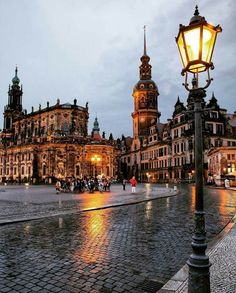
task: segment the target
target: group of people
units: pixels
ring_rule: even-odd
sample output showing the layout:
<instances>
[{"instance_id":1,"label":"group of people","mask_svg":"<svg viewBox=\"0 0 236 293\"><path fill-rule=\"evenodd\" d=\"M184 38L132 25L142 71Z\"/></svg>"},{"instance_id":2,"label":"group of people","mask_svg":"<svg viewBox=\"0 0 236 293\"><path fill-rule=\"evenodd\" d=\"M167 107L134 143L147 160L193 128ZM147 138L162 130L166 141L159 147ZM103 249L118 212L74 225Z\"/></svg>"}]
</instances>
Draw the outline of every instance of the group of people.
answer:
<instances>
[{"instance_id":1,"label":"group of people","mask_svg":"<svg viewBox=\"0 0 236 293\"><path fill-rule=\"evenodd\" d=\"M105 192L110 190L111 185L111 181L107 178L97 179L99 178L86 178L86 177L82 179L73 179L69 178L64 180L57 180L55 187L56 188L56 192L57 194L61 192L68 193L73 192L77 193L81 193L85 191L90 191L88 192L93 193L95 191ZM137 181L134 176L129 180L129 181L125 179L124 178L122 182L123 190L126 190L126 184L129 183L131 184L131 193L136 193L136 191Z\"/></svg>"},{"instance_id":2,"label":"group of people","mask_svg":"<svg viewBox=\"0 0 236 293\"><path fill-rule=\"evenodd\" d=\"M56 188L56 192L57 194L61 192L67 193L70 192L81 193L85 191L90 191L88 192L92 193L96 190L101 192L106 191L110 191L110 188L111 184L110 180L106 178L101 178L103 179L99 180L95 177L96 178L86 178L86 177L82 179L73 179L69 178L64 180L57 180L55 187Z\"/></svg>"}]
</instances>

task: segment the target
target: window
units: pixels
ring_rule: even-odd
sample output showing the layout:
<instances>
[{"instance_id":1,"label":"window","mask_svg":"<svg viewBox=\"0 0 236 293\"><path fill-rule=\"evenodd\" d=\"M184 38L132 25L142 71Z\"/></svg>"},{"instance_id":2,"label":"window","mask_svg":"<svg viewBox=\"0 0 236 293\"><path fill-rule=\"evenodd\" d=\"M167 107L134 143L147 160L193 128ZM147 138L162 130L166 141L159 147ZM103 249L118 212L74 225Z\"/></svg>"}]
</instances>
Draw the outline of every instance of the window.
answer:
<instances>
[{"instance_id":1,"label":"window","mask_svg":"<svg viewBox=\"0 0 236 293\"><path fill-rule=\"evenodd\" d=\"M207 130L211 133L213 133L213 124L211 123L207 123L206 126Z\"/></svg>"},{"instance_id":2,"label":"window","mask_svg":"<svg viewBox=\"0 0 236 293\"><path fill-rule=\"evenodd\" d=\"M76 176L79 176L80 169L78 165L76 167Z\"/></svg>"},{"instance_id":3,"label":"window","mask_svg":"<svg viewBox=\"0 0 236 293\"><path fill-rule=\"evenodd\" d=\"M223 134L223 125L221 124L216 124L216 134Z\"/></svg>"},{"instance_id":4,"label":"window","mask_svg":"<svg viewBox=\"0 0 236 293\"><path fill-rule=\"evenodd\" d=\"M46 174L46 165L43 165L43 176L47 175Z\"/></svg>"},{"instance_id":5,"label":"window","mask_svg":"<svg viewBox=\"0 0 236 293\"><path fill-rule=\"evenodd\" d=\"M210 113L210 117L216 119L218 118L218 113L219 112L213 111L211 112Z\"/></svg>"}]
</instances>

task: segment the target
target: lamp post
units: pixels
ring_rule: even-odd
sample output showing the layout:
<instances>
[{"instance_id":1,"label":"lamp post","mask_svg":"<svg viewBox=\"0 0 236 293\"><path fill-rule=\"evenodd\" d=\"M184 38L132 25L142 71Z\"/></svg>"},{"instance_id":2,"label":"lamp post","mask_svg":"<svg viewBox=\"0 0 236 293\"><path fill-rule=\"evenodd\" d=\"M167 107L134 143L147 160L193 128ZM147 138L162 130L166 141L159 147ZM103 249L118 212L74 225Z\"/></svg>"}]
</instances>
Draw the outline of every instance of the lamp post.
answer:
<instances>
[{"instance_id":1,"label":"lamp post","mask_svg":"<svg viewBox=\"0 0 236 293\"><path fill-rule=\"evenodd\" d=\"M94 171L95 175L94 177L96 178L97 176L97 163L101 161L101 157L97 156L99 155L95 155L91 157L91 162L94 163L95 169L95 173Z\"/></svg>"},{"instance_id":2,"label":"lamp post","mask_svg":"<svg viewBox=\"0 0 236 293\"><path fill-rule=\"evenodd\" d=\"M183 65L182 75L185 76L185 81L184 86L189 91L189 95L193 102L194 106L195 134L195 180L196 184L195 219L195 224L194 233L192 237L192 249L193 251L187 262L189 268L188 289L188 293L206 293L210 292L210 274L209 270L210 266L209 258L205 253L207 246L206 242L205 219L203 196L203 150L202 127L202 117L204 98L206 95L205 90L210 84L212 80L210 77L209 69L215 69L211 60L217 34L222 31L221 27L208 24L204 17L199 15L198 7L196 6L194 16L192 17L188 26L180 25L179 32L176 39ZM199 87L199 82L198 78L199 73L207 70L208 78L204 87ZM192 87L190 90L188 83L188 73L193 73Z\"/></svg>"}]
</instances>

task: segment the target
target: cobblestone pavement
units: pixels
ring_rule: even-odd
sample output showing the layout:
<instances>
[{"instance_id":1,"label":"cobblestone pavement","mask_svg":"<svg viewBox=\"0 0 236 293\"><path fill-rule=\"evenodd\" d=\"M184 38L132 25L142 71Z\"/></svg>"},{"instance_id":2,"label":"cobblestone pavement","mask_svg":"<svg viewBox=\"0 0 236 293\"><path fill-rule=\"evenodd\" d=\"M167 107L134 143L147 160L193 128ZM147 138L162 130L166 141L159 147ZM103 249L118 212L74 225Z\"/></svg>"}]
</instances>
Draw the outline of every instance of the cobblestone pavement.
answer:
<instances>
[{"instance_id":1,"label":"cobblestone pavement","mask_svg":"<svg viewBox=\"0 0 236 293\"><path fill-rule=\"evenodd\" d=\"M211 252L210 259L213 265L211 272L211 286L212 292L217 293L232 293L236 292L236 278L235 280L236 272L236 227L235 225L228 235L219 243L214 248Z\"/></svg>"},{"instance_id":2,"label":"cobblestone pavement","mask_svg":"<svg viewBox=\"0 0 236 293\"><path fill-rule=\"evenodd\" d=\"M159 199L142 203L114 208L104 209L28 222L2 226L0 228L0 292L137 292L156 292L161 282L163 284L183 266L191 251L190 245L193 226L194 194L194 187L189 186L189 190L177 196ZM215 237L225 226L235 214L236 198L236 192L223 190L209 189L206 194L206 222L209 241Z\"/></svg>"},{"instance_id":3,"label":"cobblestone pavement","mask_svg":"<svg viewBox=\"0 0 236 293\"><path fill-rule=\"evenodd\" d=\"M8 186L5 188L0 189L0 224L19 221L29 219L35 219L55 215L70 213L74 213L80 211L95 209L110 206L114 206L122 204L130 204L135 202L148 200L151 198L163 197L177 195L173 188L169 188L158 186L150 186L150 184L138 184L137 193L133 194L130 193L130 188L128 187L126 191L122 191L122 185L112 185L111 192L102 192L104 193L96 192L92 194L86 192L81 194L65 193L56 194L55 188L51 186L31 186L26 188L23 186Z\"/></svg>"}]
</instances>

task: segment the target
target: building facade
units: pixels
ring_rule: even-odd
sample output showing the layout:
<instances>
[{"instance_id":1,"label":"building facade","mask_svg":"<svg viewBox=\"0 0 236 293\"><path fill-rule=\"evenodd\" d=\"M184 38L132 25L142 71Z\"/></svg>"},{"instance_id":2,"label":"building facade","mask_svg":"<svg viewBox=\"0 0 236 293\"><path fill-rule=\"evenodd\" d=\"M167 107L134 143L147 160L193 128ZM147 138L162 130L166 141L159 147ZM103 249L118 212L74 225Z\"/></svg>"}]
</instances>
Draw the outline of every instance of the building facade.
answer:
<instances>
[{"instance_id":1,"label":"building facade","mask_svg":"<svg viewBox=\"0 0 236 293\"><path fill-rule=\"evenodd\" d=\"M159 93L155 82L151 80L151 66L149 63L150 59L146 53L146 38L144 33L144 53L141 58L140 73L140 79L134 88L133 94L134 102L134 112L132 113L133 123L133 137L126 138L123 136L121 140L121 168L122 176L130 178L133 175L141 181L158 182L175 182L180 180L189 182L194 180L195 173L194 152L194 106L190 95L187 99L186 106L178 97L174 107L172 117L165 123L161 123L157 100ZM236 112L228 115L227 110L220 108L218 102L213 93L209 101L202 100L203 112L204 164L205 176L206 180L212 173L212 164L209 163L209 159L212 155L215 148L223 147L225 150L230 149L232 159L230 164L235 166L236 148ZM220 176L226 175L221 167ZM230 168L226 168L227 172Z\"/></svg>"},{"instance_id":2,"label":"building facade","mask_svg":"<svg viewBox=\"0 0 236 293\"><path fill-rule=\"evenodd\" d=\"M52 182L59 178L61 179L88 176L102 175L108 177L116 177L118 172L118 160L119 152L116 143L113 139L106 139L105 136L100 136L100 131L98 122L96 117L91 135L88 135L88 123L89 115L87 102L85 106L78 106L76 98L71 105L70 103L61 104L59 98L55 105L50 106L48 101L44 109L40 104L37 110L32 109L30 113L23 109L22 104L22 98L23 92L16 68L14 77L8 91L8 103L4 109L4 127L0 134L1 141L0 146L0 181L21 182ZM96 162L92 158L100 158Z\"/></svg>"}]
</instances>

